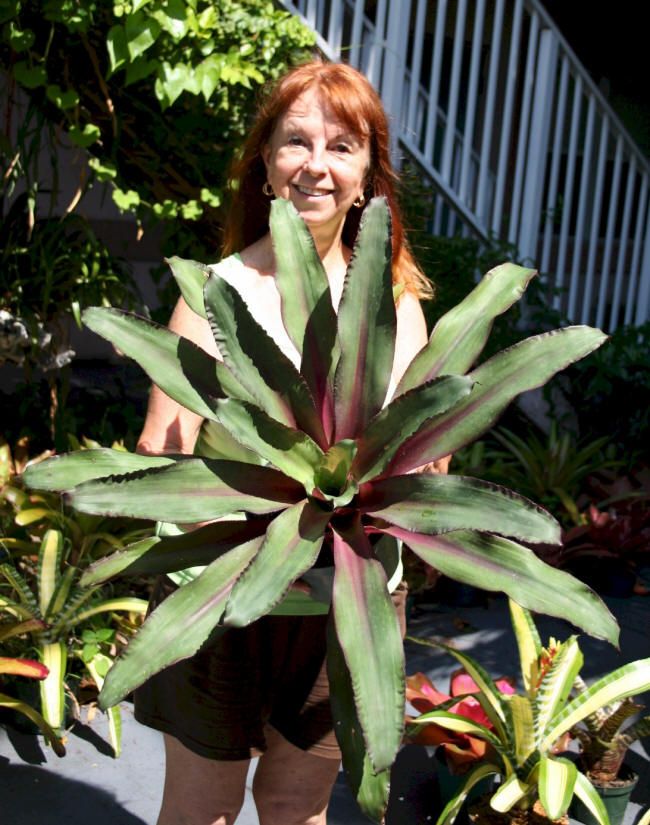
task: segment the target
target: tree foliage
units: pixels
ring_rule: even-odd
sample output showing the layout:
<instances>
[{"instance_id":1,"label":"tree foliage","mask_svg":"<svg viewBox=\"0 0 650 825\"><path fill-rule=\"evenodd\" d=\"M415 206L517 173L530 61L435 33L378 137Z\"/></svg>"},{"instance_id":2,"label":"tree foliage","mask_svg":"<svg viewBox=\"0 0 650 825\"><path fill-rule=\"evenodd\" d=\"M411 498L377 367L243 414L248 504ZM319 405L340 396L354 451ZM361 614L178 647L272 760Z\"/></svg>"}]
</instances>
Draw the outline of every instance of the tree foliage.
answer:
<instances>
[{"instance_id":1,"label":"tree foliage","mask_svg":"<svg viewBox=\"0 0 650 825\"><path fill-rule=\"evenodd\" d=\"M0 0L1 58L10 94L17 85L27 93L31 103L56 127L59 140L89 152L91 176L79 182L81 191L96 181L112 183L112 198L122 211L133 213L144 227L161 220L173 229L175 251L179 251L179 220L191 233L180 249L197 245L214 252L228 164L242 139L257 92L265 81L279 76L290 63L302 58L314 36L296 19L267 0L114 0ZM16 158L5 138L6 180L15 183L23 172L24 157Z\"/></svg>"}]
</instances>

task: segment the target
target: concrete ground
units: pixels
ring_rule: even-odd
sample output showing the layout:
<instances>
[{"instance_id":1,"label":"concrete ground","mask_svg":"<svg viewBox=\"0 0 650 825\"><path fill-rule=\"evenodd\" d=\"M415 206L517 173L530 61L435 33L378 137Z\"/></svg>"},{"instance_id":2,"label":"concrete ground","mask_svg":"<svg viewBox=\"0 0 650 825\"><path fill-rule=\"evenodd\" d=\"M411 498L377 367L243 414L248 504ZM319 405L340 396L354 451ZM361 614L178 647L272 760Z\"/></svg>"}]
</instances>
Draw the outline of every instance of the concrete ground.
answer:
<instances>
[{"instance_id":1,"label":"concrete ground","mask_svg":"<svg viewBox=\"0 0 650 825\"><path fill-rule=\"evenodd\" d=\"M105 718L99 713L90 724L77 724L68 737L66 757L58 759L40 738L0 727L0 825L83 825L91 820L94 825L155 825L161 795L164 761L161 735L134 722L131 705L123 704L123 753L115 760L107 740ZM517 654L510 628L505 598L490 599L479 605L459 608L441 605L426 605L416 610L409 624L409 635L447 641L473 654L493 676L517 674ZM437 813L434 769L427 749L409 745L401 750L394 769L387 825L417 825L435 821ZM627 661L650 656L650 597L606 600L621 625L621 653L607 644L582 635L581 645L586 657L582 673L588 681ZM406 642L407 672L425 671L443 691L447 689L449 673L456 668L455 660L443 653ZM643 811L650 807L650 739L636 745L628 760L640 776L623 825L635 825ZM368 822L359 812L347 789L341 773L333 791L328 820L329 825L361 825ZM551 635L564 640L571 632L570 625L540 616L537 624L544 642ZM258 825L250 790L251 767L245 804L236 825ZM644 696L646 706L650 708L650 695Z\"/></svg>"}]
</instances>

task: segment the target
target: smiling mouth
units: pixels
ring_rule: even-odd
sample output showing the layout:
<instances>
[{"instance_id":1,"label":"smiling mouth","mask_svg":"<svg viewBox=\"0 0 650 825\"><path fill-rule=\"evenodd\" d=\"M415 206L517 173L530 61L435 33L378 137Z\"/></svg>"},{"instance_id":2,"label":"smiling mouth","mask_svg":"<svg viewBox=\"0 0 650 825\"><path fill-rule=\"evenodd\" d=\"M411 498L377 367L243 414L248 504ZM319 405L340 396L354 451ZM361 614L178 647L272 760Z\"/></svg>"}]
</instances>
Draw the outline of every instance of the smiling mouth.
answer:
<instances>
[{"instance_id":1,"label":"smiling mouth","mask_svg":"<svg viewBox=\"0 0 650 825\"><path fill-rule=\"evenodd\" d=\"M301 185L294 184L295 189L302 194L307 196L316 197L324 197L331 194L334 190L313 188Z\"/></svg>"}]
</instances>

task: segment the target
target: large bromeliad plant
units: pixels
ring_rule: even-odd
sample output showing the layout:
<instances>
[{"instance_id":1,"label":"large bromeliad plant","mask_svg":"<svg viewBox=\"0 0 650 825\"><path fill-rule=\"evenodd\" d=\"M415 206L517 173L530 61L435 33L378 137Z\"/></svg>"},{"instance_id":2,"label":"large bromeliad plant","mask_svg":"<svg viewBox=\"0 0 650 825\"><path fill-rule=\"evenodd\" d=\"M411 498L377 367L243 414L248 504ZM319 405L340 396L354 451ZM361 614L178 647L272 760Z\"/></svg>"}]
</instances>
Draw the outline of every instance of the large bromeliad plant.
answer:
<instances>
[{"instance_id":1,"label":"large bromeliad plant","mask_svg":"<svg viewBox=\"0 0 650 825\"><path fill-rule=\"evenodd\" d=\"M26 471L28 485L66 492L73 506L85 512L119 514L185 525L213 521L200 528L145 540L97 564L84 578L89 584L117 575L175 571L202 563L206 569L157 608L106 678L99 702L110 707L156 671L193 654L213 630L244 626L291 600L293 583L313 567L325 542L331 545L334 562L328 655L333 710L348 777L361 807L370 817L379 821L387 803L389 771L403 736L404 668L402 641L387 585L386 556L376 551L373 535L402 540L421 558L456 580L505 593L527 608L567 618L594 635L617 641L617 623L596 595L570 575L547 566L517 541L558 543L560 527L547 512L511 491L471 478L413 473L414 469L457 450L482 434L516 395L546 382L554 373L598 347L606 337L597 330L579 326L529 338L469 371L487 339L493 319L518 300L534 272L508 264L491 271L464 302L440 319L428 343L414 359L386 404L395 347L396 314L391 275L390 218L383 198L367 206L337 313L333 309L327 278L305 224L288 201L274 201L271 223L284 325L302 359L298 370L251 316L236 290L206 267L176 258L169 261L183 296L197 314L208 319L224 362L217 361L191 342L144 319L115 309L87 309L84 323L136 360L165 393L211 422L210 451L193 455L144 456L103 449L55 457Z\"/></svg>"}]
</instances>

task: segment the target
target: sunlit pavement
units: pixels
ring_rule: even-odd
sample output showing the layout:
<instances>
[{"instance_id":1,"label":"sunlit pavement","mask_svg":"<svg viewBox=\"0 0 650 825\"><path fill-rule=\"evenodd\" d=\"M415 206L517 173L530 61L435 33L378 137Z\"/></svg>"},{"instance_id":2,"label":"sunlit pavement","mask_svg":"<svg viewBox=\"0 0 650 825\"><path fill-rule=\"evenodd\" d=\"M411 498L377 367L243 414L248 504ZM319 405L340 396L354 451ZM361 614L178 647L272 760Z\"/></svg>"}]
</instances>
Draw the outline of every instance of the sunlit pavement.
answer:
<instances>
[{"instance_id":1,"label":"sunlit pavement","mask_svg":"<svg viewBox=\"0 0 650 825\"><path fill-rule=\"evenodd\" d=\"M77 725L68 737L66 757L58 759L40 738L0 727L0 825L87 825L155 825L161 795L164 758L160 734L135 723L129 703L123 705L123 752L119 759L113 759L107 740L105 719L99 713L91 724ZM461 607L428 604L414 611L407 630L411 636L449 642L473 654L494 677L517 673L517 655L505 599L492 598L477 606ZM409 745L400 752L393 774L391 801L386 825L416 825L435 822L437 810L434 774L430 754L423 748ZM606 600L621 624L621 653L606 643L580 636L585 662L582 674L589 681L627 661L650 656L650 597ZM406 642L407 672L425 671L443 691L457 662L443 653ZM637 744L627 760L641 776L623 825L634 825L650 803L650 739ZM328 821L330 825L367 825L368 821L358 812L340 773L332 798ZM540 616L537 623L544 643L550 635L563 640L573 632L570 624ZM237 825L257 825L257 819L249 790ZM650 709L650 694L640 698Z\"/></svg>"}]
</instances>

